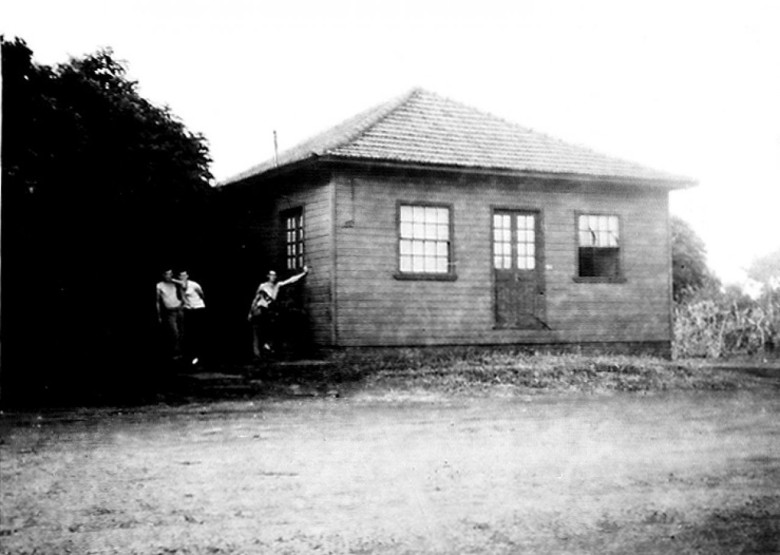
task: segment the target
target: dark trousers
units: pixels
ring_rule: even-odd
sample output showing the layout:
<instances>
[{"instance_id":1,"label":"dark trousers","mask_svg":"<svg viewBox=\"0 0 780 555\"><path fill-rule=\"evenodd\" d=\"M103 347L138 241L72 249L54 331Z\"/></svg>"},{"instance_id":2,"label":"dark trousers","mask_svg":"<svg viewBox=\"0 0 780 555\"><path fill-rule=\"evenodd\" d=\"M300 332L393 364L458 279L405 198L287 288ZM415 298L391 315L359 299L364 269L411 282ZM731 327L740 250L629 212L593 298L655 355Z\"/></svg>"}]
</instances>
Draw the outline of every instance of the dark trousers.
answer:
<instances>
[{"instance_id":1,"label":"dark trousers","mask_svg":"<svg viewBox=\"0 0 780 555\"><path fill-rule=\"evenodd\" d=\"M252 344L254 357L262 357L264 353L264 345L273 346L275 335L275 330L276 320L275 313L269 309L265 309L259 314L254 316L251 321L253 334L253 342Z\"/></svg>"},{"instance_id":2,"label":"dark trousers","mask_svg":"<svg viewBox=\"0 0 780 555\"><path fill-rule=\"evenodd\" d=\"M205 308L197 309L184 309L183 328L183 351L185 356L190 359L203 358L206 354L207 340L207 316Z\"/></svg>"},{"instance_id":3,"label":"dark trousers","mask_svg":"<svg viewBox=\"0 0 780 555\"><path fill-rule=\"evenodd\" d=\"M164 347L165 356L176 357L182 355L182 346L183 316L182 309L179 308L175 309L166 309L161 312L161 323L163 335Z\"/></svg>"}]
</instances>

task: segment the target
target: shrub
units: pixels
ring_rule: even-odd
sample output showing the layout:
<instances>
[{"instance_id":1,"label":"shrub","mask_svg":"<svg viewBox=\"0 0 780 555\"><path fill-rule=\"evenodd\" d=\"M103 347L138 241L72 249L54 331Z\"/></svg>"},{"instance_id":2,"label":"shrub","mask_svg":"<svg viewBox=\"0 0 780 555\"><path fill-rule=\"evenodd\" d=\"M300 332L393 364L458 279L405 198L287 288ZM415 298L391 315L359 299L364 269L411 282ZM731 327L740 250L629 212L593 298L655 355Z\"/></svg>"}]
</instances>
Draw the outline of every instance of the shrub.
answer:
<instances>
[{"instance_id":1,"label":"shrub","mask_svg":"<svg viewBox=\"0 0 780 555\"><path fill-rule=\"evenodd\" d=\"M676 304L674 314L674 338L673 353L675 357L700 357L715 358L773 353L780 342L780 291L767 289L759 298L753 299L737 288L720 289L714 285L685 294L684 300Z\"/></svg>"}]
</instances>

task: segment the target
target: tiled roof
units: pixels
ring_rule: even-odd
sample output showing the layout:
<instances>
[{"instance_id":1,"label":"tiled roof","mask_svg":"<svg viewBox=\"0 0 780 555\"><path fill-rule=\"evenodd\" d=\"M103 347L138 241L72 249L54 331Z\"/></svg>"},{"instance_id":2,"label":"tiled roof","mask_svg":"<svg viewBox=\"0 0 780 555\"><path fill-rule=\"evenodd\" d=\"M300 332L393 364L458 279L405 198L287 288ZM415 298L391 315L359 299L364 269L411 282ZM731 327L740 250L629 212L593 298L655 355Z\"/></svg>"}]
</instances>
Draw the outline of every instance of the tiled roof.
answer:
<instances>
[{"instance_id":1,"label":"tiled roof","mask_svg":"<svg viewBox=\"0 0 780 555\"><path fill-rule=\"evenodd\" d=\"M335 159L376 161L461 168L600 177L659 182L673 186L693 184L691 179L654 170L638 164L598 153L588 148L559 140L421 89L414 89L404 95L362 113L280 154L277 161L269 160L227 180L222 184L229 184L307 159L326 156Z\"/></svg>"}]
</instances>

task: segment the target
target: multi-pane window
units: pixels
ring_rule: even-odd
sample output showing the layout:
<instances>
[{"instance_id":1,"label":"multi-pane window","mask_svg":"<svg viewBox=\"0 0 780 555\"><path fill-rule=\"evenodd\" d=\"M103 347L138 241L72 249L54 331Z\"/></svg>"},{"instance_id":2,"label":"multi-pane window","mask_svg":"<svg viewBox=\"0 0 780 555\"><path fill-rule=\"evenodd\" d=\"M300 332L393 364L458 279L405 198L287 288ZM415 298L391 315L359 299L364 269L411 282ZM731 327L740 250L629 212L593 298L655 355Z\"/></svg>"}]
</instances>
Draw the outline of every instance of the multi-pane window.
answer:
<instances>
[{"instance_id":1,"label":"multi-pane window","mask_svg":"<svg viewBox=\"0 0 780 555\"><path fill-rule=\"evenodd\" d=\"M516 222L517 252L517 268L523 270L533 270L535 267L535 216L531 215L516 215Z\"/></svg>"},{"instance_id":2,"label":"multi-pane window","mask_svg":"<svg viewBox=\"0 0 780 555\"><path fill-rule=\"evenodd\" d=\"M511 218L510 214L494 214L493 230L494 236L494 269L511 269L512 265L512 241Z\"/></svg>"},{"instance_id":3,"label":"multi-pane window","mask_svg":"<svg viewBox=\"0 0 780 555\"><path fill-rule=\"evenodd\" d=\"M620 277L619 254L620 239L619 234L619 221L617 216L605 215L581 214L578 218L579 268L579 277L593 277L614 279Z\"/></svg>"},{"instance_id":4,"label":"multi-pane window","mask_svg":"<svg viewBox=\"0 0 780 555\"><path fill-rule=\"evenodd\" d=\"M399 219L399 268L401 273L440 274L448 273L450 269L451 244L450 233L450 211L448 207L401 205Z\"/></svg>"},{"instance_id":5,"label":"multi-pane window","mask_svg":"<svg viewBox=\"0 0 780 555\"><path fill-rule=\"evenodd\" d=\"M493 244L494 268L498 270L516 269L521 270L534 270L536 266L536 215L519 213L519 214L497 213L493 215ZM512 265L513 255L515 260L515 266ZM513 242L516 248L513 253Z\"/></svg>"},{"instance_id":6,"label":"multi-pane window","mask_svg":"<svg viewBox=\"0 0 780 555\"><path fill-rule=\"evenodd\" d=\"M282 215L283 224L285 231L285 266L287 270L301 270L304 265L304 224L303 211L300 207L286 212Z\"/></svg>"}]
</instances>

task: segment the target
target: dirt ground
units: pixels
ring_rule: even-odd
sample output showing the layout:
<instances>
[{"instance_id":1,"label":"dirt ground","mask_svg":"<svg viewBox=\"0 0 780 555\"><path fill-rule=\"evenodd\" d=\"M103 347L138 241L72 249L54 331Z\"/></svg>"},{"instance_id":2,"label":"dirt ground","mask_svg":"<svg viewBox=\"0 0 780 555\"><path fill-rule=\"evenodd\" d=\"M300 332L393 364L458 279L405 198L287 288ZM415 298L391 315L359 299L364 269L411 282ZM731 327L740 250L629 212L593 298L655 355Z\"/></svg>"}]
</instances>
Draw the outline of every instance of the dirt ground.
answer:
<instances>
[{"instance_id":1,"label":"dirt ground","mask_svg":"<svg viewBox=\"0 0 780 555\"><path fill-rule=\"evenodd\" d=\"M0 432L0 553L548 553L780 553L780 399L775 391L747 391L590 395L487 396L478 399L407 393L311 399L238 401L138 408L3 414Z\"/></svg>"}]
</instances>

